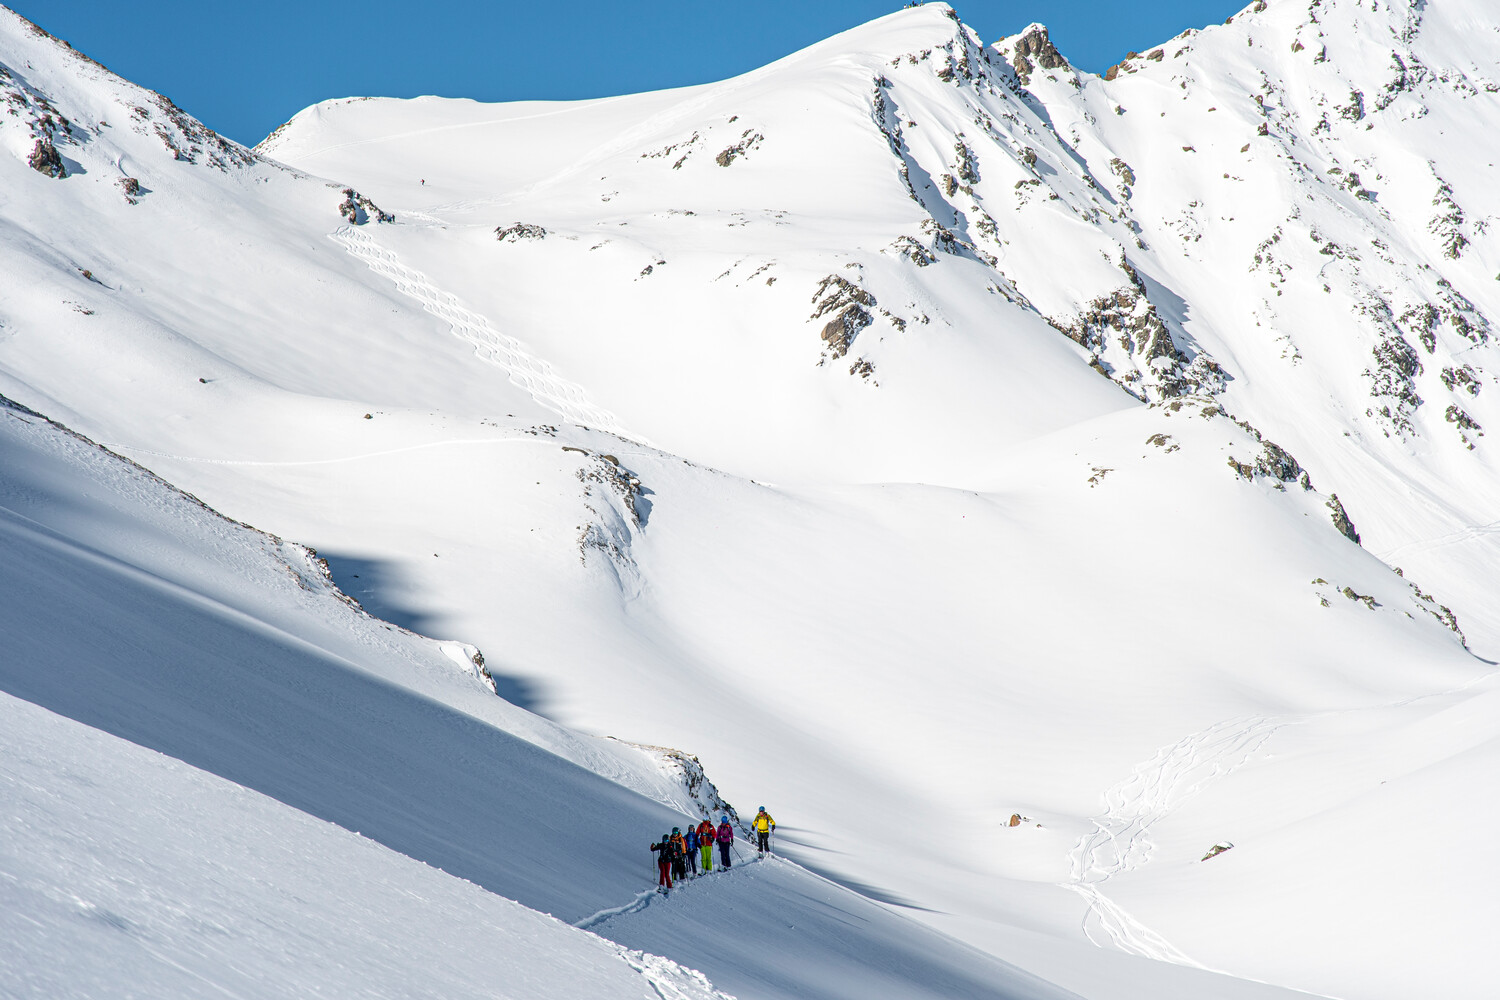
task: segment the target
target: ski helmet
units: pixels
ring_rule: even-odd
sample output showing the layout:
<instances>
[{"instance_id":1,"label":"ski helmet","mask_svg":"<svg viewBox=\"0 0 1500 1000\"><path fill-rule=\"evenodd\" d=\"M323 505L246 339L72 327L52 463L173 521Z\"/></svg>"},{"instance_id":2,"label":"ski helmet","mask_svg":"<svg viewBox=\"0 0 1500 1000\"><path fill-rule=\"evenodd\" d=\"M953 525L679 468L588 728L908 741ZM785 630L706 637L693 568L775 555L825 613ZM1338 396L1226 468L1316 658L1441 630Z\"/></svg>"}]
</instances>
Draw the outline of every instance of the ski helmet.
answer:
<instances>
[{"instance_id":1,"label":"ski helmet","mask_svg":"<svg viewBox=\"0 0 1500 1000\"><path fill-rule=\"evenodd\" d=\"M721 822L728 824L728 819L726 814L725 816L721 816Z\"/></svg>"},{"instance_id":2,"label":"ski helmet","mask_svg":"<svg viewBox=\"0 0 1500 1000\"><path fill-rule=\"evenodd\" d=\"M759 810L761 812L765 812L765 807L760 805Z\"/></svg>"}]
</instances>

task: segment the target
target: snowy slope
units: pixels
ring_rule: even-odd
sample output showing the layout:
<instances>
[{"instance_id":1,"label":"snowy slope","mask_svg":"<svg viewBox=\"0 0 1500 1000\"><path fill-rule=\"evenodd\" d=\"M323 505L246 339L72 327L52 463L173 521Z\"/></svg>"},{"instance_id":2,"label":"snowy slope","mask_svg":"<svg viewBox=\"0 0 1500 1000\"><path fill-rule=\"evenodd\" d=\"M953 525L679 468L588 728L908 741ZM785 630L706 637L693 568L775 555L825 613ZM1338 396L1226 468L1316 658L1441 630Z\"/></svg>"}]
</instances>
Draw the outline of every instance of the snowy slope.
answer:
<instances>
[{"instance_id":1,"label":"snowy slope","mask_svg":"<svg viewBox=\"0 0 1500 1000\"><path fill-rule=\"evenodd\" d=\"M1458 258L1447 237L1412 235L1420 206L1360 195L1343 178L1376 176L1336 115L1320 130L1305 78L1337 64L1337 37L1367 37L1365 12L1323 4L1314 23L1285 3L1184 41L1197 76L1147 56L1108 81L1073 75L1036 29L987 49L940 4L892 15L733 81L682 91L563 105L352 99L309 108L251 153L219 146L142 93L11 20L0 53L30 111L5 122L0 249L13 280L0 293L0 389L107 442L233 516L320 548L342 587L387 621L480 646L499 692L570 727L695 752L730 799L770 805L789 856L995 955L1091 996L1228 994L1253 987L1190 970L1195 965L1339 996L1394 996L1484 941L1488 902L1459 858L1495 819L1461 789L1490 760L1492 667L1463 646L1495 658L1486 498L1499 494L1484 441L1435 402L1487 423L1487 245L1469 151L1440 168L1466 209ZM478 718L584 767L545 766L612 802L636 802L588 771L664 800L675 794L649 757L544 723L499 701L453 657L408 639L426 667L381 676L432 701L412 739ZM586 873L548 881L386 816L382 843L574 920L642 876L638 849L612 843ZM370 834L344 790L319 804L271 760L243 773L191 741L157 746L76 686L21 695ZM538 855L574 856L516 828L570 822L565 806L518 791L513 815L478 793L481 770L458 808L476 827L502 822ZM605 923L659 954L681 936L651 907ZM1273 30L1328 34L1331 56L1308 69L1267 43ZM764 969L721 957L703 968L721 989L771 989ZM69 176L54 178L24 162L39 130L52 133ZM417 816L447 753L439 738L432 771L392 784ZM1343 845L1353 838L1406 875L1374 881ZM1421 407L1404 398L1402 335L1417 342ZM1399 801L1433 810L1420 840L1385 812ZM1276 227L1317 237L1296 253L1257 249ZM1401 43L1442 48L1462 11ZM1484 996L1483 977L1466 971L1444 984L1452 996ZM224 582L198 576L186 585L225 602ZM345 679L314 692L333 717ZM1420 118L1400 140L1426 156ZM1286 107L1255 131L1269 92Z\"/></svg>"},{"instance_id":2,"label":"snowy slope","mask_svg":"<svg viewBox=\"0 0 1500 1000\"><path fill-rule=\"evenodd\" d=\"M678 783L647 754L571 734L496 699L448 648L362 615L321 577L305 550L225 520L144 471L9 403L0 412L0 514L8 653L0 667L6 753L0 795L7 939L22 946L0 958L0 981L19 996L102 995L128 976L155 995L194 996L205 986L270 997L297 983L341 995L530 995L715 996L705 981L668 960L609 947L533 911L602 930L609 914L639 906L650 840L693 815ZM778 997L949 996L936 966L977 997L1068 995L791 865L779 868L778 923L701 927L695 941L708 974L739 982L777 955L777 975L745 995ZM796 932L833 909L861 929L836 937ZM827 976L833 962L863 962L878 954L886 962L857 976ZM725 911L741 902L733 883L697 890ZM678 935L648 935L668 950L682 950ZM456 958L433 976L434 947ZM680 804L672 809L625 786ZM584 770L538 745L587 763Z\"/></svg>"},{"instance_id":3,"label":"snowy slope","mask_svg":"<svg viewBox=\"0 0 1500 1000\"><path fill-rule=\"evenodd\" d=\"M0 693L7 751L0 766L0 871L0 925L8 946L0 956L0 980L8 997L119 996L122 989L152 997L325 995L373 997L525 997L721 998L701 977L656 956L631 953L239 786Z\"/></svg>"}]
</instances>

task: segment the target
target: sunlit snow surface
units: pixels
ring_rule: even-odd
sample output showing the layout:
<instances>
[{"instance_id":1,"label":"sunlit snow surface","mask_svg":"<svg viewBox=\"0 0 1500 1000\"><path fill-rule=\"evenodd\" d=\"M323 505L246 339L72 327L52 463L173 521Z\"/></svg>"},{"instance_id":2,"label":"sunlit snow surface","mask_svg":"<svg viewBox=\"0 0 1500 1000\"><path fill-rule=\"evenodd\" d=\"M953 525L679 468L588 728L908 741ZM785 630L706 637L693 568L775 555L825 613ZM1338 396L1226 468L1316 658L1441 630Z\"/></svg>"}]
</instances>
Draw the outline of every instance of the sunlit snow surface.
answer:
<instances>
[{"instance_id":1,"label":"sunlit snow surface","mask_svg":"<svg viewBox=\"0 0 1500 1000\"><path fill-rule=\"evenodd\" d=\"M1495 866L1474 849L1497 818L1484 789L1496 772L1496 468L1483 430L1497 425L1494 157L1494 13L1478 3L1388 8L1279 2L1130 61L1110 82L1036 64L1019 80L1016 38L985 49L938 4L893 15L725 84L576 104L350 100L310 108L262 145L258 162L213 145L156 101L5 15L0 50L21 113L1 123L0 391L102 442L276 539L225 526L186 500L101 503L90 462L58 472L28 443L3 465L12 614L5 692L247 787L569 922L630 904L650 879L646 847L686 800L647 756L588 732L695 753L731 802L771 807L788 861L742 870L598 923L596 932L700 970L727 993L776 996L1036 994L1037 984L982 952L1090 997L1275 996L1252 979L1342 997L1483 996ZM49 178L25 165L38 129L51 128L69 177ZM349 185L397 218L348 222L335 212ZM313 544L372 619L340 600L301 548ZM376 620L483 649L497 700L457 642L429 642ZM1333 492L1364 536L1362 550L1333 527ZM844 339L819 336L850 303L863 306ZM1309 474L1278 476L1273 440ZM1084 329L1117 307L1129 331ZM48 127L38 93L73 125Z\"/></svg>"}]
</instances>

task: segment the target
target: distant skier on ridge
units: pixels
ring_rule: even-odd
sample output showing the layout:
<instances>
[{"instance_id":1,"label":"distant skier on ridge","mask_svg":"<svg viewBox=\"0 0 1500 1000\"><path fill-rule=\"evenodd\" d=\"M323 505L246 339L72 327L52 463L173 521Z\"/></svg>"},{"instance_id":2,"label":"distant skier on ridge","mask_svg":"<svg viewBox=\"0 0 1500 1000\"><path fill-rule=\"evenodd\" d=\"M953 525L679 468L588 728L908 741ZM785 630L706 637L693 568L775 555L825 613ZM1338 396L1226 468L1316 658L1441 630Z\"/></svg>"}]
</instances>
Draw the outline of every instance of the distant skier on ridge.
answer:
<instances>
[{"instance_id":1,"label":"distant skier on ridge","mask_svg":"<svg viewBox=\"0 0 1500 1000\"><path fill-rule=\"evenodd\" d=\"M770 836L776 825L774 819L766 812L765 807L761 806L756 816L752 821L752 829L757 833L757 845L758 853L762 856L770 850L769 842Z\"/></svg>"}]
</instances>

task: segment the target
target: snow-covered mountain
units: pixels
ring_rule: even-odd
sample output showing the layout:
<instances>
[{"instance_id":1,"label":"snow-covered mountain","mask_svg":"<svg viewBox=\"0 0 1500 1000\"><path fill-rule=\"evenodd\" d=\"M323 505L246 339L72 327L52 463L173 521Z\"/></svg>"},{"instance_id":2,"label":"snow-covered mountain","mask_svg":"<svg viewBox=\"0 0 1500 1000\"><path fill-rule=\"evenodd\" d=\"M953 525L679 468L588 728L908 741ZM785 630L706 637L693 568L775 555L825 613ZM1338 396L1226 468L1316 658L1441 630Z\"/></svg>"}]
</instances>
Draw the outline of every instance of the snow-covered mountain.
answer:
<instances>
[{"instance_id":1,"label":"snow-covered mountain","mask_svg":"<svg viewBox=\"0 0 1500 1000\"><path fill-rule=\"evenodd\" d=\"M561 963L660 996L1284 996L1276 986L1350 998L1488 995L1481 964L1497 871L1475 845L1497 811L1482 792L1500 764L1500 472L1484 432L1498 422L1500 15L1481 3L1258 2L1228 22L1130 56L1102 78L1074 70L1038 25L987 47L942 3L904 10L723 84L574 104L352 99L310 107L251 152L1 10L0 387L7 456L1 480L13 640L0 679L16 756L4 779L8 829L25 831L6 868L48 947L1 966L29 995L85 990L98 970L154 967L165 991L192 992L186 976L264 964L282 937L358 920L362 935L327 964L277 961L277 975L368 994L338 968L378 952L396 902L329 890L305 926L282 894L333 865L430 902L411 922L452 945L444 920L526 943L534 991L455 965L453 989L604 993L555 973ZM674 816L698 816L694 754L724 797L766 803L786 857L645 906L650 842ZM167 914L207 909L266 931L207 949L203 927ZM216 843L238 879L266 871L259 894L232 905L215 883ZM383 955L394 984L420 983L419 940ZM122 934L75 978L54 959ZM147 850L154 823L190 817L192 835ZM263 839L308 844L297 861L255 858ZM131 898L155 871L181 870L170 895ZM607 946L451 877L611 938ZM133 796L164 803L107 833Z\"/></svg>"}]
</instances>

